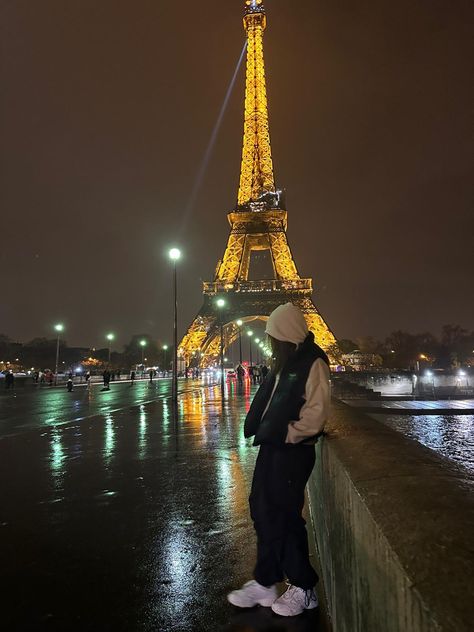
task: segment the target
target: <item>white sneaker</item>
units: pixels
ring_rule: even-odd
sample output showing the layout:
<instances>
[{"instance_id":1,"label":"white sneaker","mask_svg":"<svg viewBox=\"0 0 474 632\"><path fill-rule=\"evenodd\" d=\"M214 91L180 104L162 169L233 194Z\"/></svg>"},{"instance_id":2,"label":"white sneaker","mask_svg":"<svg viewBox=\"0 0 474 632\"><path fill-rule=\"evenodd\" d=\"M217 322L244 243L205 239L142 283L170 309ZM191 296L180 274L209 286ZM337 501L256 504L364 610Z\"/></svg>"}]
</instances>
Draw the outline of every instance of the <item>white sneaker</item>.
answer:
<instances>
[{"instance_id":1,"label":"white sneaker","mask_svg":"<svg viewBox=\"0 0 474 632\"><path fill-rule=\"evenodd\" d=\"M233 605L242 608L250 608L259 605L266 607L270 607L276 599L278 595L276 585L268 587L263 586L254 580L246 582L242 588L231 592L227 596L227 600Z\"/></svg>"},{"instance_id":2,"label":"white sneaker","mask_svg":"<svg viewBox=\"0 0 474 632\"><path fill-rule=\"evenodd\" d=\"M313 589L307 590L288 584L288 588L271 606L273 611L280 616L295 616L300 614L306 609L313 609L319 606L318 599Z\"/></svg>"}]
</instances>

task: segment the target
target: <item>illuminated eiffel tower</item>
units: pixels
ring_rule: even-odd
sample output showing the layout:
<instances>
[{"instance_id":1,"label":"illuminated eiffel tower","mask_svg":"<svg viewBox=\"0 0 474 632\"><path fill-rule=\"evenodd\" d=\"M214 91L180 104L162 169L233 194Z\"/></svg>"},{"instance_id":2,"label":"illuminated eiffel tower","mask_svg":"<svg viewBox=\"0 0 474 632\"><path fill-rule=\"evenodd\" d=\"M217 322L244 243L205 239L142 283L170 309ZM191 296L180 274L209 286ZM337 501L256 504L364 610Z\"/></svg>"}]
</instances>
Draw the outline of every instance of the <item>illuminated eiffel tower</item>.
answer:
<instances>
[{"instance_id":1,"label":"illuminated eiffel tower","mask_svg":"<svg viewBox=\"0 0 474 632\"><path fill-rule=\"evenodd\" d=\"M223 258L218 262L214 280L203 284L204 303L180 344L179 355L188 364L210 365L219 357L221 317L224 325L224 345L227 349L239 336L238 318L247 323L257 320L265 321L273 310L282 303L291 302L300 307L319 345L326 349L335 342L335 338L316 308L312 299L312 278L300 278L287 241L287 216L281 191L275 186L270 139L263 48L263 34L266 27L266 17L263 0L247 0L244 18L244 27L247 34L247 61L244 132L241 173L237 207L228 214L231 231ZM273 279L249 280L251 253L255 251L267 251L273 270ZM225 308L220 311L216 304L219 297L225 299Z\"/></svg>"}]
</instances>

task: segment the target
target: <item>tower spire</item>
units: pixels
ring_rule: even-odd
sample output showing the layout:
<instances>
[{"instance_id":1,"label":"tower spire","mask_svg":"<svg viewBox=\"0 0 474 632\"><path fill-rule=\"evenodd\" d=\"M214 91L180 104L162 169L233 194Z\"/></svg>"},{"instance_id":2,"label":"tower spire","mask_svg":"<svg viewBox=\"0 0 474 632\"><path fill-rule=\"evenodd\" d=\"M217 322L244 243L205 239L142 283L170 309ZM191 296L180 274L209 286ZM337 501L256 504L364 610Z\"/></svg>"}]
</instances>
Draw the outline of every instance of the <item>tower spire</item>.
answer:
<instances>
[{"instance_id":1,"label":"tower spire","mask_svg":"<svg viewBox=\"0 0 474 632\"><path fill-rule=\"evenodd\" d=\"M268 112L263 47L263 35L266 25L266 15L263 0L246 0L246 6L244 18L244 27L247 34L247 59L244 133L238 202L239 207L246 206L253 202L268 201L273 198L276 191L273 170L269 128ZM270 205L275 207L275 202Z\"/></svg>"}]
</instances>

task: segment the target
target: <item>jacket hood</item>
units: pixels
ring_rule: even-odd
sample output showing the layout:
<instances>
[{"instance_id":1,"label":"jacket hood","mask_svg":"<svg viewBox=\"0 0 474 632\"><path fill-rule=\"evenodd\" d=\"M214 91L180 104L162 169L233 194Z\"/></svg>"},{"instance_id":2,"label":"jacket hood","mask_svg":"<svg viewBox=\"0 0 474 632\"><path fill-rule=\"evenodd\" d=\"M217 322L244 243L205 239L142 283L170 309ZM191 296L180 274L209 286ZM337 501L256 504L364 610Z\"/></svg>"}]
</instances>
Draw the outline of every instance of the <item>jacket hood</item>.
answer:
<instances>
[{"instance_id":1,"label":"jacket hood","mask_svg":"<svg viewBox=\"0 0 474 632\"><path fill-rule=\"evenodd\" d=\"M266 327L266 333L279 341L290 342L299 346L305 340L308 334L308 328L303 314L300 309L291 303L287 303L276 308L269 317Z\"/></svg>"}]
</instances>

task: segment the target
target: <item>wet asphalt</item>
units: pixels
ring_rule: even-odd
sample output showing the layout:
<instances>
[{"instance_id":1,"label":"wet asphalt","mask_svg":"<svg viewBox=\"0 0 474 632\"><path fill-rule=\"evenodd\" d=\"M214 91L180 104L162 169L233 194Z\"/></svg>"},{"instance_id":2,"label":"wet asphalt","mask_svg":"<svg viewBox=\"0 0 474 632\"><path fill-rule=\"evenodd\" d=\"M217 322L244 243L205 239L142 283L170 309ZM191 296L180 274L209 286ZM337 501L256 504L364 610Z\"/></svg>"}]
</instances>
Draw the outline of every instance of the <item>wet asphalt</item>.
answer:
<instances>
[{"instance_id":1,"label":"wet asphalt","mask_svg":"<svg viewBox=\"0 0 474 632\"><path fill-rule=\"evenodd\" d=\"M256 544L247 502L256 450L243 436L241 427L254 390L247 383L240 392L231 383L222 404L220 387L190 381L180 381L179 421L172 416L169 379L152 383L113 384L110 392L103 392L99 384L90 389L79 387L71 394L62 389L31 388L0 394L0 552L2 583L2 629L13 630L205 632L209 631L248 632L323 631L318 610L290 619L279 618L266 608L238 610L226 603L226 593L251 578Z\"/></svg>"}]
</instances>

